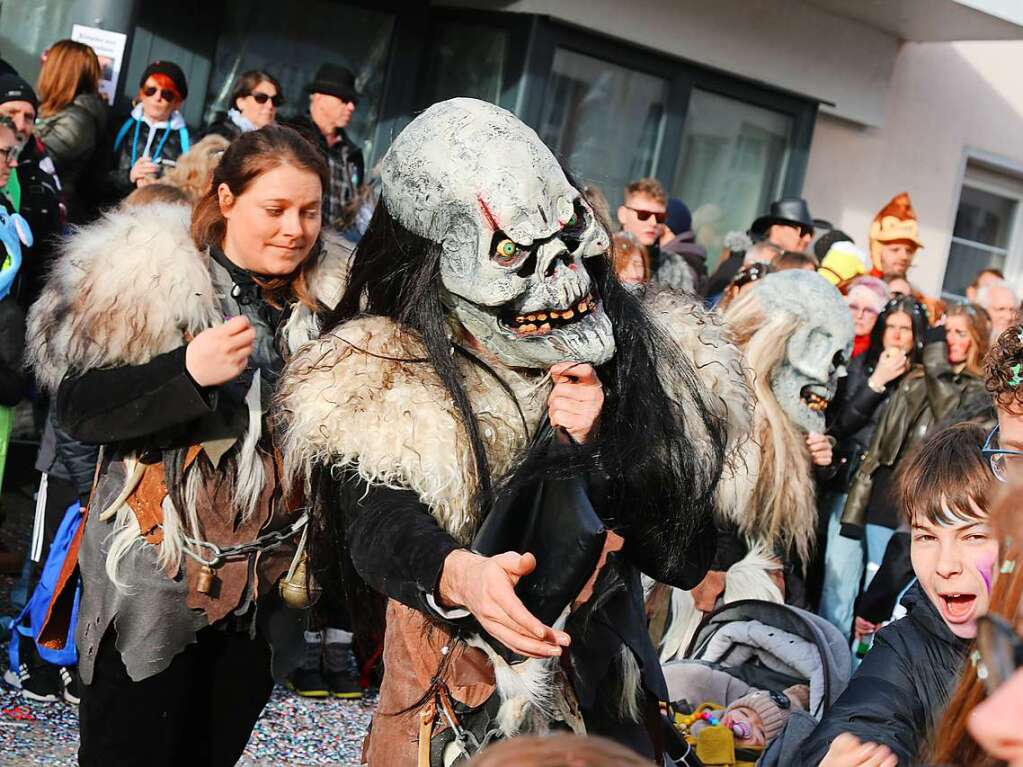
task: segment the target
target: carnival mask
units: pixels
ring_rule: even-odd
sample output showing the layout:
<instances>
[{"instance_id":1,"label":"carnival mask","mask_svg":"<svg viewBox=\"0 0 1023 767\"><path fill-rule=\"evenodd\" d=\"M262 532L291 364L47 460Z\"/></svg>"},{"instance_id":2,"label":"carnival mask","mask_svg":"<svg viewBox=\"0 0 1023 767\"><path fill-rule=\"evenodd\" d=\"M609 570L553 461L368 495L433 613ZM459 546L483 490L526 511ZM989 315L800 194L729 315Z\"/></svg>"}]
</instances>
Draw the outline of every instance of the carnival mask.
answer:
<instances>
[{"instance_id":1,"label":"carnival mask","mask_svg":"<svg viewBox=\"0 0 1023 767\"><path fill-rule=\"evenodd\" d=\"M771 372L771 388L783 411L804 431L822 433L825 426L825 412L836 391L838 379L843 376L853 347L854 331L850 314L839 291L817 273L802 270L787 270L766 276L755 288L767 316L785 313L798 316L799 324L787 342L785 358Z\"/></svg>"},{"instance_id":2,"label":"carnival mask","mask_svg":"<svg viewBox=\"0 0 1023 767\"><path fill-rule=\"evenodd\" d=\"M607 252L610 239L579 192L569 183L559 164L535 132L506 110L476 99L457 98L435 104L412 121L395 140L381 162L382 196L391 215L409 231L441 245L440 272L448 304L455 317L481 344L506 364L514 367L545 368L567 359L600 365L614 356L614 334L583 260Z\"/></svg>"}]
</instances>

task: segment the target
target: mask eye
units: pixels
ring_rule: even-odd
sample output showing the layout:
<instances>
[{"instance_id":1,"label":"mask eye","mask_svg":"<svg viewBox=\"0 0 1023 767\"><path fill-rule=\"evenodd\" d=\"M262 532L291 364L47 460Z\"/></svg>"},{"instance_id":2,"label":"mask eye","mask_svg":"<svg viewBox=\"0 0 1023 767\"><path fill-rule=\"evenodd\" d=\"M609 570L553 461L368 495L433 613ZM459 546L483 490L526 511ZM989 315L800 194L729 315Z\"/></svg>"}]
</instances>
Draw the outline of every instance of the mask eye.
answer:
<instances>
[{"instance_id":1,"label":"mask eye","mask_svg":"<svg viewBox=\"0 0 1023 767\"><path fill-rule=\"evenodd\" d=\"M515 263L524 255L525 251L519 247L520 246L510 239L504 237L499 239L495 238L496 242L492 250L492 254L495 261L502 265L511 265Z\"/></svg>"}]
</instances>

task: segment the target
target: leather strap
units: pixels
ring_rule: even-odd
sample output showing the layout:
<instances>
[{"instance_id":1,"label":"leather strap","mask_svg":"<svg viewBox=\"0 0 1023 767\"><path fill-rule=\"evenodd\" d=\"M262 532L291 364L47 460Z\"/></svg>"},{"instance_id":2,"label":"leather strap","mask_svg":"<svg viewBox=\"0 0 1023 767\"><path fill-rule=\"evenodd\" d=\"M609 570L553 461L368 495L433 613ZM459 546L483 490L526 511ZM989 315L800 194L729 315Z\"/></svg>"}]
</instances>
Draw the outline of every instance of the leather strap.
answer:
<instances>
[{"instance_id":1,"label":"leather strap","mask_svg":"<svg viewBox=\"0 0 1023 767\"><path fill-rule=\"evenodd\" d=\"M420 711L419 716L420 721L419 729L417 767L430 767L431 744L433 729L436 717L436 704L434 700L430 700Z\"/></svg>"}]
</instances>

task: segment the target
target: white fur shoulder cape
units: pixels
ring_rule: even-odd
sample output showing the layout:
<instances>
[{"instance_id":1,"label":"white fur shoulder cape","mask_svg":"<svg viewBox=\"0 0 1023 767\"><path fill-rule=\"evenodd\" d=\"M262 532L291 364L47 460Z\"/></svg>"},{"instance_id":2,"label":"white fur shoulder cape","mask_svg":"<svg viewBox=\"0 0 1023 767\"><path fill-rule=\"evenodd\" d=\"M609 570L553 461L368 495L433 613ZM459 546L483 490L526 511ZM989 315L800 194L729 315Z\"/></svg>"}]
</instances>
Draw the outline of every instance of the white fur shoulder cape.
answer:
<instances>
[{"instance_id":1,"label":"white fur shoulder cape","mask_svg":"<svg viewBox=\"0 0 1023 767\"><path fill-rule=\"evenodd\" d=\"M32 305L28 317L26 358L42 388L54 394L67 372L145 363L184 344L184 339L224 321L210 276L208 255L196 249L190 235L190 209L184 206L161 203L117 209L71 235L64 244L38 300ZM315 297L327 306L334 306L339 297L350 249L335 239L325 239L320 262L310 282ZM299 305L284 330L291 349L317 334L313 312Z\"/></svg>"},{"instance_id":2,"label":"white fur shoulder cape","mask_svg":"<svg viewBox=\"0 0 1023 767\"><path fill-rule=\"evenodd\" d=\"M286 476L308 482L313 466L324 465L334 470L353 469L368 483L414 490L441 525L458 540L468 542L477 526L470 505L476 486L472 453L458 420L457 412L419 342L386 317L363 316L353 319L301 349L288 364L277 393ZM726 423L730 454L748 435L751 418L750 395L740 352L729 342L723 323L688 297L661 292L648 305L653 316L692 361L708 408ZM503 474L519 456L542 418L550 386L547 377L528 379L504 367L493 366L514 391L529 429L507 392L474 365L462 363L465 387L480 423L482 435L495 476ZM703 421L694 417L689 432L699 443ZM716 474L709 465L705 476ZM677 393L687 401L689 392Z\"/></svg>"}]
</instances>

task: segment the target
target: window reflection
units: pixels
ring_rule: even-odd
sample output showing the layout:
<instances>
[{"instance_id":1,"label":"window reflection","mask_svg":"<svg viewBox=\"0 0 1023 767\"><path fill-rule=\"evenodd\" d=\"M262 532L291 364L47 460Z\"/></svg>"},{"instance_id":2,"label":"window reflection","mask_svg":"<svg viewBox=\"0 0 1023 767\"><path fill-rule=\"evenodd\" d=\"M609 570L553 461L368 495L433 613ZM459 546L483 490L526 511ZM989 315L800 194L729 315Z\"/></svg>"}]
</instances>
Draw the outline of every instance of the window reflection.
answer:
<instances>
[{"instance_id":1,"label":"window reflection","mask_svg":"<svg viewBox=\"0 0 1023 767\"><path fill-rule=\"evenodd\" d=\"M697 241L708 250L708 267L713 268L720 255L725 233L734 230L745 230L772 200L779 198L787 162L792 120L786 115L702 90L693 89L683 129L682 147L675 175L674 193L685 202L693 213L693 226Z\"/></svg>"},{"instance_id":2,"label":"window reflection","mask_svg":"<svg viewBox=\"0 0 1023 767\"><path fill-rule=\"evenodd\" d=\"M634 179L654 174L663 128L667 87L666 80L559 47L556 52L552 71L547 87L539 134L545 143L565 160L580 184L593 183L602 188L613 209L621 203L624 186Z\"/></svg>"}]
</instances>

